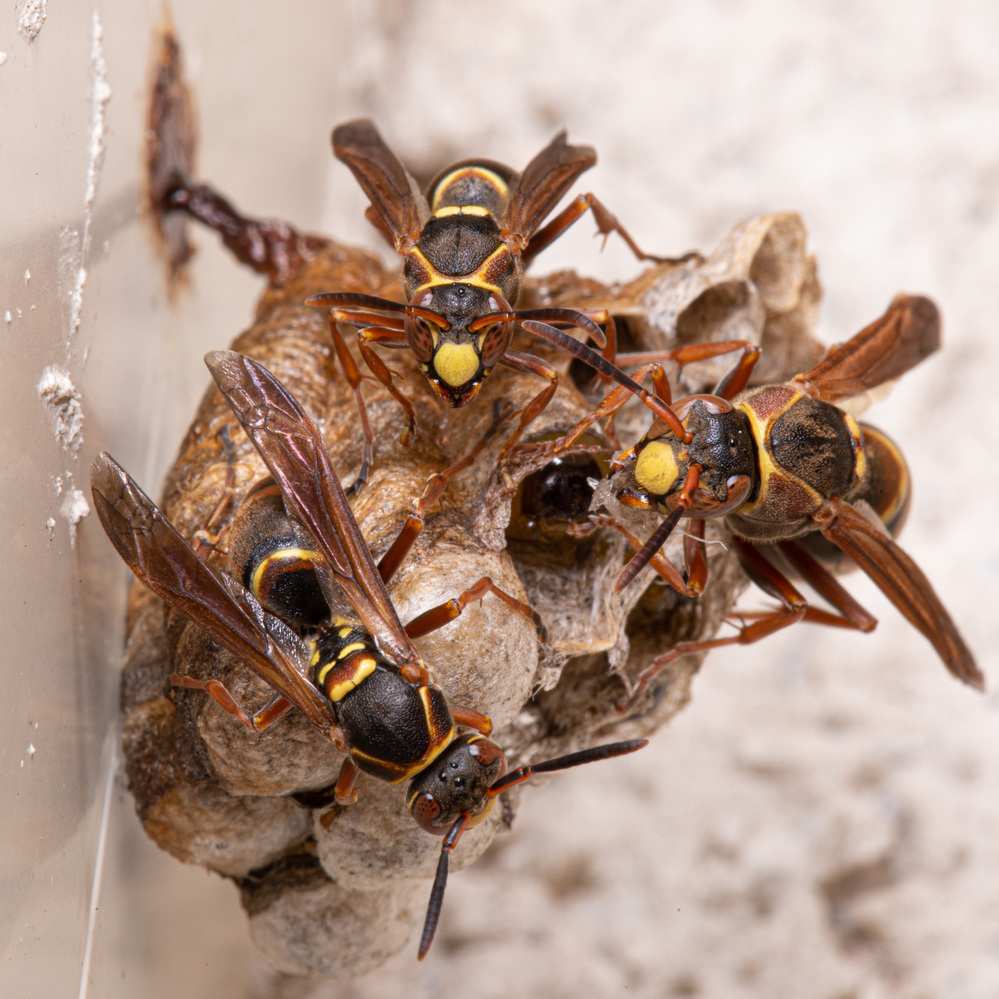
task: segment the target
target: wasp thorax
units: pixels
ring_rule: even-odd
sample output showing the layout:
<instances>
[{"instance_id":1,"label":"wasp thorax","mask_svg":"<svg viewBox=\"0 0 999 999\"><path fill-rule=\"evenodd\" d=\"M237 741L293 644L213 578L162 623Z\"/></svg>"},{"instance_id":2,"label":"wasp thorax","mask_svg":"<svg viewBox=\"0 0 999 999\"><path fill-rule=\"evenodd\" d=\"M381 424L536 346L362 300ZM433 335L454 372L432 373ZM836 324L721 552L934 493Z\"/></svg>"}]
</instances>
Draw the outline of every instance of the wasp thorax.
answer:
<instances>
[{"instance_id":1,"label":"wasp thorax","mask_svg":"<svg viewBox=\"0 0 999 999\"><path fill-rule=\"evenodd\" d=\"M498 746L475 732L460 737L429 767L411 781L408 802L409 811L420 826L428 832L443 835L454 821L462 814L468 812L472 817L471 825L485 817L495 799L486 795L490 785L506 772L506 761Z\"/></svg>"}]
</instances>

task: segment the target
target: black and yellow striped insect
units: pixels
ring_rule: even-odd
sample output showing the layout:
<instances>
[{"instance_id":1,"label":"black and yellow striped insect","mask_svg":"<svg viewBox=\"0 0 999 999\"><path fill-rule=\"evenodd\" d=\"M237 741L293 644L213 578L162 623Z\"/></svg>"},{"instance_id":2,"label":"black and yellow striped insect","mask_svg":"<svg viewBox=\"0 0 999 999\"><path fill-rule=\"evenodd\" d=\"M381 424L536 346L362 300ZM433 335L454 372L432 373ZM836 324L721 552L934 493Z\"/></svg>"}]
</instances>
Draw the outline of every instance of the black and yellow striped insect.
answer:
<instances>
[{"instance_id":1,"label":"black and yellow striped insect","mask_svg":"<svg viewBox=\"0 0 999 999\"><path fill-rule=\"evenodd\" d=\"M254 493L243 524L233 523L245 538L232 546L245 584L211 569L119 465L105 453L92 464L91 479L96 511L111 542L141 581L171 606L185 613L275 689L276 697L250 717L220 681L173 674L172 684L205 691L225 710L255 732L270 727L294 705L345 757L335 785L326 797L342 807L357 801L356 781L361 771L395 785L410 780L406 806L423 829L445 837L421 943L421 958L433 940L447 876L449 855L464 830L484 818L501 792L533 775L632 752L645 744L644 740L612 744L509 772L501 749L486 738L493 728L489 717L476 711L450 707L412 642L457 617L468 603L491 593L534 622L533 611L484 577L459 597L425 612L403 627L348 504L318 427L274 376L252 359L226 350L205 358L222 392L269 469L291 518L266 507L276 497L268 483ZM349 603L357 617L334 613L318 623L298 605L312 573L328 609ZM303 572L292 591L284 592L268 576Z\"/></svg>"},{"instance_id":2,"label":"black and yellow striped insect","mask_svg":"<svg viewBox=\"0 0 999 999\"><path fill-rule=\"evenodd\" d=\"M358 325L358 346L369 369L406 410L410 434L416 426L413 405L393 381L390 370L370 345L411 349L435 393L455 408L469 404L496 363L539 375L549 383L521 412L519 424L498 456L501 462L527 427L547 405L556 391L559 376L553 366L536 355L510 349L516 325L582 360L604 376L626 386L662 416L662 404L602 356L552 324L572 325L584 331L612 358L616 349L613 322L607 313L588 314L572 309L515 310L522 274L531 260L588 210L593 212L600 233L619 232L640 260L657 260L642 252L612 214L591 194L582 194L546 225L541 225L578 177L597 162L592 147L570 145L562 131L519 173L491 160L469 159L447 168L432 181L425 196L369 120L356 120L335 128L332 138L335 154L350 168L370 200L367 216L404 258L403 275L406 304L349 292L312 295L309 304L331 307L330 327L339 358L355 393L365 428L365 449L358 483L367 476L373 445L360 390L361 376L337 326L341 322Z\"/></svg>"},{"instance_id":3,"label":"black and yellow striped insect","mask_svg":"<svg viewBox=\"0 0 999 999\"><path fill-rule=\"evenodd\" d=\"M678 644L644 670L625 708L633 706L654 676L679 656L732 644L749 644L802 620L869 632L878 622L833 578L832 571L859 566L932 646L955 678L983 690L984 676L928 578L894 539L904 524L910 493L910 478L904 457L888 436L851 416L843 407L905 374L939 347L941 318L933 301L921 296L899 295L884 314L843 344L835 345L818 364L785 383L746 389L761 349L738 341L683 347L671 354L681 364L740 347L744 355L713 394L694 395L671 402L671 420L657 421L638 443L611 461L612 473L630 467L637 489L623 488L616 495L624 505L661 512L664 520L644 544L610 516L592 518L599 524L620 530L637 551L615 584L620 591L650 561L669 585L686 596L699 597L707 582L708 565L705 553L705 518L723 518L730 542L749 578L781 605L772 611L744 616L734 636ZM595 419L611 416L624 400L616 389L594 413L549 447L554 454L568 446ZM684 573L657 554L684 517L686 521ZM801 577L834 608L832 613L810 605L788 575ZM652 374L660 397L671 401L662 368Z\"/></svg>"}]
</instances>

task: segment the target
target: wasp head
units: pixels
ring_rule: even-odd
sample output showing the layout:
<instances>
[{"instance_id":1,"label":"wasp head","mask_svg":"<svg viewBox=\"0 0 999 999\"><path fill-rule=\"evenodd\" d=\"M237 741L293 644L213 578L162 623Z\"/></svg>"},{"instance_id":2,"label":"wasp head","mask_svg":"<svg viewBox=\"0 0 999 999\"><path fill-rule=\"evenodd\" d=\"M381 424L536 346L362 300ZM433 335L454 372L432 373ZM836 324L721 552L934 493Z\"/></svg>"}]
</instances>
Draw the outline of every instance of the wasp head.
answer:
<instances>
[{"instance_id":1,"label":"wasp head","mask_svg":"<svg viewBox=\"0 0 999 999\"><path fill-rule=\"evenodd\" d=\"M485 818L496 799L486 794L494 781L506 773L506 760L498 746L477 733L470 733L459 737L428 767L411 780L406 806L422 829L437 835L444 835L459 816L467 812L471 817L470 826Z\"/></svg>"},{"instance_id":2,"label":"wasp head","mask_svg":"<svg viewBox=\"0 0 999 999\"><path fill-rule=\"evenodd\" d=\"M734 511L747 500L757 479L756 447L746 417L725 400L715 396L691 396L672 407L691 438L688 444L658 422L635 448L637 456L634 472L636 483L652 498L661 512L669 514L676 505L692 465L698 466L699 474L696 490L690 500L687 514L702 517L723 516Z\"/></svg>"},{"instance_id":3,"label":"wasp head","mask_svg":"<svg viewBox=\"0 0 999 999\"><path fill-rule=\"evenodd\" d=\"M407 318L407 338L435 392L456 408L466 405L475 397L482 383L509 345L513 332L512 322L499 314L498 305L490 291L470 284L448 283L427 290L414 305L431 316L412 315ZM488 321L495 314L496 322Z\"/></svg>"}]
</instances>

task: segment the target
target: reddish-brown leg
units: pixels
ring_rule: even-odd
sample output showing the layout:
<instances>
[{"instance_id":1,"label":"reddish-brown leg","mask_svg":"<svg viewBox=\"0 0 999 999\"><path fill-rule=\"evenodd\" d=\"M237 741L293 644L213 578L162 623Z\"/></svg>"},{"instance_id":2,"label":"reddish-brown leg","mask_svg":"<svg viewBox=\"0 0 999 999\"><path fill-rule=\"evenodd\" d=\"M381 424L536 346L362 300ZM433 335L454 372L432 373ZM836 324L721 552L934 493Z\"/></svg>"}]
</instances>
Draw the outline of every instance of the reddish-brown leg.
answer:
<instances>
[{"instance_id":1,"label":"reddish-brown leg","mask_svg":"<svg viewBox=\"0 0 999 999\"><path fill-rule=\"evenodd\" d=\"M599 232L606 238L613 232L617 232L639 260L659 263L674 259L678 261L701 256L697 254L689 254L681 258L666 258L650 255L641 250L629 234L610 211L591 192L578 196L561 212L547 224L535 233L521 255L525 266L540 252L548 246L563 233L587 211L592 211Z\"/></svg>"},{"instance_id":2,"label":"reddish-brown leg","mask_svg":"<svg viewBox=\"0 0 999 999\"><path fill-rule=\"evenodd\" d=\"M360 772L352 758L348 755L342 763L334 793L336 803L341 806L353 804L358 800L358 793L355 784Z\"/></svg>"},{"instance_id":3,"label":"reddish-brown leg","mask_svg":"<svg viewBox=\"0 0 999 999\"><path fill-rule=\"evenodd\" d=\"M348 495L357 493L367 479L373 457L373 437L361 388L362 375L340 332L335 311L331 310L329 321L330 332L337 356L346 379L353 392L361 423L363 441L361 466L353 483L345 491Z\"/></svg>"},{"instance_id":4,"label":"reddish-brown leg","mask_svg":"<svg viewBox=\"0 0 999 999\"><path fill-rule=\"evenodd\" d=\"M660 552L656 552L650 559L649 563L662 578L675 590L682 595L690 597L696 597L700 595L703 587L696 587L685 581L680 573L672 563ZM600 527L605 527L613 529L620 533L636 551L640 550L643 544L639 538L635 535L624 525L611 516L602 514L591 515L591 522Z\"/></svg>"},{"instance_id":5,"label":"reddish-brown leg","mask_svg":"<svg viewBox=\"0 0 999 999\"><path fill-rule=\"evenodd\" d=\"M533 457L554 457L565 451L596 422L607 420L607 427L612 428L614 416L635 394L629 389L620 385L609 393L595 410L586 416L562 437L550 441L524 444L517 447L518 455ZM666 402L669 403L669 385L662 366L656 363L647 365L635 372L632 376L636 382L640 382L651 372L653 384L657 395Z\"/></svg>"},{"instance_id":6,"label":"reddish-brown leg","mask_svg":"<svg viewBox=\"0 0 999 999\"><path fill-rule=\"evenodd\" d=\"M339 329L338 322L358 324L377 322L378 326L363 326L357 333L359 348L368 368L402 406L408 417L408 429L403 435L403 443L407 443L415 428L415 414L410 400L399 392L394 383L391 371L370 347L368 343L380 343L389 347L405 347L406 343L404 319L394 316L382 317L366 311L334 308L330 310L329 326L336 353L347 380L353 391L362 426L363 446L361 467L355 480L346 492L356 494L367 479L373 457L373 437L361 388L363 377Z\"/></svg>"},{"instance_id":7,"label":"reddish-brown leg","mask_svg":"<svg viewBox=\"0 0 999 999\"><path fill-rule=\"evenodd\" d=\"M407 419L407 428L400 437L400 441L404 446L408 446L416 428L416 417L412 402L397 388L394 379L401 377L388 368L379 356L368 344L375 343L390 347L402 347L406 345L405 334L389 328L381 327L366 327L358 330L358 344L362 355L370 371L398 402L405 412Z\"/></svg>"},{"instance_id":8,"label":"reddish-brown leg","mask_svg":"<svg viewBox=\"0 0 999 999\"><path fill-rule=\"evenodd\" d=\"M540 358L533 355L508 350L503 355L499 363L518 371L534 373L546 379L549 384L521 411L518 425L499 453L496 462L502 466L528 425L544 410L554 395L558 385L558 374L555 368Z\"/></svg>"},{"instance_id":9,"label":"reddish-brown leg","mask_svg":"<svg viewBox=\"0 0 999 999\"><path fill-rule=\"evenodd\" d=\"M471 709L451 707L451 716L457 725L473 728L484 736L488 736L492 733L493 723L489 717Z\"/></svg>"},{"instance_id":10,"label":"reddish-brown leg","mask_svg":"<svg viewBox=\"0 0 999 999\"><path fill-rule=\"evenodd\" d=\"M661 670L681 656L730 645L746 645L754 643L801 620L868 632L876 626L876 620L849 595L829 572L793 542L782 542L779 546L805 581L833 605L836 614L810 607L806 599L786 577L768 561L756 545L736 538L732 543L749 578L767 594L780 601L783 606L774 611L741 615L742 622L735 635L724 638L681 643L655 660L639 675L636 685L628 699L617 707L625 713L633 709L651 681Z\"/></svg>"},{"instance_id":11,"label":"reddish-brown leg","mask_svg":"<svg viewBox=\"0 0 999 999\"><path fill-rule=\"evenodd\" d=\"M731 340L689 345L671 350L659 351L632 352L618 355L616 362L620 367L630 367L634 365L648 365L655 362L663 364L673 361L678 372L687 365L701 361L705 361L738 350L744 353L736 365L719 383L712 394L730 400L745 389L752 372L762 353L761 348L747 340Z\"/></svg>"},{"instance_id":12,"label":"reddish-brown leg","mask_svg":"<svg viewBox=\"0 0 999 999\"><path fill-rule=\"evenodd\" d=\"M170 677L170 681L173 686L201 690L207 693L228 713L237 719L248 728L258 732L263 731L282 717L292 706L291 702L281 695L277 695L251 717L244 710L235 700L225 686L217 679L199 680L189 676L173 673Z\"/></svg>"},{"instance_id":13,"label":"reddish-brown leg","mask_svg":"<svg viewBox=\"0 0 999 999\"><path fill-rule=\"evenodd\" d=\"M494 419L488 430L469 454L447 469L429 478L423 492L398 536L378 564L378 571L384 581L388 582L410 550L424 527L426 511L441 498L451 477L472 465L477 457L512 414L512 407L509 403L497 402L494 407Z\"/></svg>"},{"instance_id":14,"label":"reddish-brown leg","mask_svg":"<svg viewBox=\"0 0 999 999\"><path fill-rule=\"evenodd\" d=\"M235 475L234 466L234 452L228 432L228 428L223 427L219 435L222 439L227 462L226 474L221 497L206 519L202 527L194 535L191 546L195 553L203 560L209 550L214 550L228 531L230 524L216 532L215 526L222 515L231 504L234 496Z\"/></svg>"},{"instance_id":15,"label":"reddish-brown leg","mask_svg":"<svg viewBox=\"0 0 999 999\"><path fill-rule=\"evenodd\" d=\"M535 626L542 641L546 640L544 627L538 615L530 606L518 600L494 584L489 577L483 577L460 595L417 616L404 627L409 638L418 638L437 630L456 619L470 603L483 600L486 595L491 593L505 603L512 609L526 618Z\"/></svg>"}]
</instances>

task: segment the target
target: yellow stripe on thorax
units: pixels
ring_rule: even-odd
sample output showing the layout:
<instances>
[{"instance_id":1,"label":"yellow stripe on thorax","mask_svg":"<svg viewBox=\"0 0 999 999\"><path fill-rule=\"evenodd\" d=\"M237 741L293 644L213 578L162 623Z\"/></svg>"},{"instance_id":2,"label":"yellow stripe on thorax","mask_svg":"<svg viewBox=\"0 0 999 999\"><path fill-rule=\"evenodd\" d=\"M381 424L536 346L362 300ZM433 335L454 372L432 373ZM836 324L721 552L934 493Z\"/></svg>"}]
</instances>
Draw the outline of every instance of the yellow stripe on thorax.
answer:
<instances>
[{"instance_id":1,"label":"yellow stripe on thorax","mask_svg":"<svg viewBox=\"0 0 999 999\"><path fill-rule=\"evenodd\" d=\"M765 505L771 476L780 475L792 481L807 493L814 501L817 507L825 499L815 490L792 472L777 463L772 457L767 446L769 429L775 421L785 414L801 397L800 393L792 396L780 410L767 414L766 418L761 418L750 405L739 404L735 407L749 419L751 434L757 445L758 477L758 494L755 500L748 501L735 512L741 515L747 515Z\"/></svg>"},{"instance_id":2,"label":"yellow stripe on thorax","mask_svg":"<svg viewBox=\"0 0 999 999\"><path fill-rule=\"evenodd\" d=\"M466 275L452 276L444 275L435 269L420 250L415 247L409 251L409 256L418 258L419 266L432 277L414 290L413 297L417 294L433 287L458 283L467 284L484 289L492 293L503 294L502 289L498 285L488 282L484 277L497 257L510 252L506 245L501 243L494 252L487 257L476 271Z\"/></svg>"}]
</instances>

